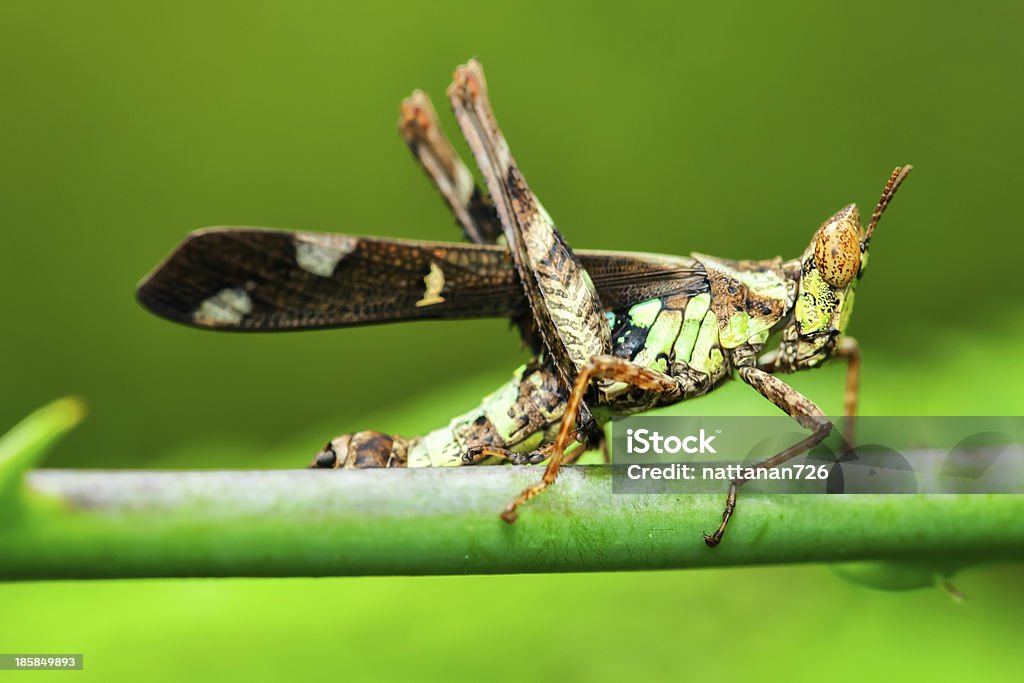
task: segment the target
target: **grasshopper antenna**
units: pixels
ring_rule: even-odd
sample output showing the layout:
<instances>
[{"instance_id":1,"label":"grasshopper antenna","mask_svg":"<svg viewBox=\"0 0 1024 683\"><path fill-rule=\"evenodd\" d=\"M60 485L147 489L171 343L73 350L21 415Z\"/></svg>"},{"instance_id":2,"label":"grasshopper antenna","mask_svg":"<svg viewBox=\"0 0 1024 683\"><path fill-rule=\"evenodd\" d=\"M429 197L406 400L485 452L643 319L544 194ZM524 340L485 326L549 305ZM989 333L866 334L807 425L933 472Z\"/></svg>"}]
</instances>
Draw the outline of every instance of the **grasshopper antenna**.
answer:
<instances>
[{"instance_id":1,"label":"grasshopper antenna","mask_svg":"<svg viewBox=\"0 0 1024 683\"><path fill-rule=\"evenodd\" d=\"M874 230L892 198L913 167L910 164L894 169L876 206L873 212L863 240L862 239L863 249L867 249Z\"/></svg>"}]
</instances>

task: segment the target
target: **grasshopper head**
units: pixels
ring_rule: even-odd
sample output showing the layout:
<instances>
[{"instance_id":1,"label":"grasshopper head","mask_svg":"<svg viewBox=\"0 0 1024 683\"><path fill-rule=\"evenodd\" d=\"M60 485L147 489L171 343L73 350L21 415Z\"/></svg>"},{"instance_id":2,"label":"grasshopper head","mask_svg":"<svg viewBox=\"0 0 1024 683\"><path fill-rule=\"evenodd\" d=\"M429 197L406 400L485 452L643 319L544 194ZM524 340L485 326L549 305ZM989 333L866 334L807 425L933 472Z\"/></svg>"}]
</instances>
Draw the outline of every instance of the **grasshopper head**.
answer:
<instances>
[{"instance_id":1,"label":"grasshopper head","mask_svg":"<svg viewBox=\"0 0 1024 683\"><path fill-rule=\"evenodd\" d=\"M867 230L862 229L856 204L848 205L824 222L805 251L800 264L798 296L795 303L793 322L784 330L779 359L782 369L794 370L816 366L832 356L848 325L853 305L855 288L866 267L870 242L873 232L892 197L912 167L908 165L894 170L873 213Z\"/></svg>"}]
</instances>

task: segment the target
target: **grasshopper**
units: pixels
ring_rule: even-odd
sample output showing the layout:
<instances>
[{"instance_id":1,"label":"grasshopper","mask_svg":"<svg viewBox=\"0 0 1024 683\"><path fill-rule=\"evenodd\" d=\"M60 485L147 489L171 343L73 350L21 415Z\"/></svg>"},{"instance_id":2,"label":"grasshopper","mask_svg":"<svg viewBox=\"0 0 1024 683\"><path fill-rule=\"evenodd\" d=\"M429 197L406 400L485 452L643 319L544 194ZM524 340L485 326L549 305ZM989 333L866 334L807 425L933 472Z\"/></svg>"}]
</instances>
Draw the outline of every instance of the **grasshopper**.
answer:
<instances>
[{"instance_id":1,"label":"grasshopper","mask_svg":"<svg viewBox=\"0 0 1024 683\"><path fill-rule=\"evenodd\" d=\"M792 259L734 260L695 253L690 256L572 250L526 182L493 115L481 64L471 61L456 70L447 96L485 182L485 193L442 132L431 100L419 90L402 103L399 129L412 152L450 208L470 243L430 242L250 228L211 228L192 233L138 288L138 300L156 314L190 325L221 330L290 330L349 326L403 320L500 316L512 319L534 355L506 384L442 428L415 439L366 430L333 438L314 458L312 468L459 466L486 463L547 464L539 481L516 496L500 514L506 522L515 522L519 507L555 483L561 465L574 462L588 446L603 445L600 427L613 418L702 396L735 375L810 432L806 438L754 466L773 468L809 450L829 434L833 426L814 402L787 384L779 375L816 367L835 357L847 360L844 414L855 415L859 384L860 354L855 340L846 335L857 285L864 272L874 229L912 166L895 168L864 230L854 203L842 208L819 227L801 256ZM719 527L703 537L710 547L719 544L734 510L742 478L731 481ZM771 337L779 339L774 350L764 351Z\"/></svg>"}]
</instances>

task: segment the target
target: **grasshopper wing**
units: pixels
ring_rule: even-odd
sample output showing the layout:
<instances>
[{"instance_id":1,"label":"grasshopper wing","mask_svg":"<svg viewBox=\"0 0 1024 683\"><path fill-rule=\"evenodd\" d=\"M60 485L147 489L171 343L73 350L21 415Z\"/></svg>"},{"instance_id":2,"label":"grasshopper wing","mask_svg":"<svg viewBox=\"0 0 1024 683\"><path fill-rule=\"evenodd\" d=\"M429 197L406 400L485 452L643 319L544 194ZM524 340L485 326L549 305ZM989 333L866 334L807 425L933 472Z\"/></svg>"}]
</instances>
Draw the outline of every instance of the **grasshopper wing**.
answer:
<instances>
[{"instance_id":1,"label":"grasshopper wing","mask_svg":"<svg viewBox=\"0 0 1024 683\"><path fill-rule=\"evenodd\" d=\"M166 318L193 326L226 330L291 330L350 326L417 319L507 317L525 314L529 308L510 253L504 247L245 228L210 228L193 233L138 287L137 298L146 308ZM703 268L690 258L620 252L579 251L578 255L609 308L621 308L645 299L700 290L707 286Z\"/></svg>"},{"instance_id":2,"label":"grasshopper wing","mask_svg":"<svg viewBox=\"0 0 1024 683\"><path fill-rule=\"evenodd\" d=\"M335 234L237 228L211 228L192 233L138 288L138 301L155 313L178 322L209 328L278 330L335 327L396 320L499 316L526 310L509 255L502 247L370 238Z\"/></svg>"}]
</instances>

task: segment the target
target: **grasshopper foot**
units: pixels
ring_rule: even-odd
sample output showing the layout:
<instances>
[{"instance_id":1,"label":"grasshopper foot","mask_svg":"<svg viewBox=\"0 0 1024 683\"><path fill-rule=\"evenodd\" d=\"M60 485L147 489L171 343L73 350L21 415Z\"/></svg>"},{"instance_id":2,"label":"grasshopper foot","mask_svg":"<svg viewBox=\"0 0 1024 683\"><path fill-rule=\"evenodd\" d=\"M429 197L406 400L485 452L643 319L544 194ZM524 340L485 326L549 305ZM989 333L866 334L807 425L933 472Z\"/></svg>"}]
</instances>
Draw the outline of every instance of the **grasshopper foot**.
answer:
<instances>
[{"instance_id":1,"label":"grasshopper foot","mask_svg":"<svg viewBox=\"0 0 1024 683\"><path fill-rule=\"evenodd\" d=\"M732 481L730 486L722 516L722 521L714 533L712 534L703 533L705 543L710 547L716 547L721 541L723 537L729 521L736 507L737 491L738 485L743 482Z\"/></svg>"}]
</instances>

